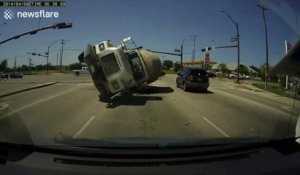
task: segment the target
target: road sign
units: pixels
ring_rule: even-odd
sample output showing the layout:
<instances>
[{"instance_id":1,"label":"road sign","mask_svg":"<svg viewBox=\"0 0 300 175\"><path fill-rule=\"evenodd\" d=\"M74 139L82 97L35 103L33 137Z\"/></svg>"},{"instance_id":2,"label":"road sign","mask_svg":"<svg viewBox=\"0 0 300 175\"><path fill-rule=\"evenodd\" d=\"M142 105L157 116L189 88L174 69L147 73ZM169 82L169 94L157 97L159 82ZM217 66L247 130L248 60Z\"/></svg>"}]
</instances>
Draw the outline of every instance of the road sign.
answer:
<instances>
[{"instance_id":1,"label":"road sign","mask_svg":"<svg viewBox=\"0 0 300 175\"><path fill-rule=\"evenodd\" d=\"M205 59L205 63L209 63L210 61L210 53L209 52L205 52L204 55Z\"/></svg>"}]
</instances>

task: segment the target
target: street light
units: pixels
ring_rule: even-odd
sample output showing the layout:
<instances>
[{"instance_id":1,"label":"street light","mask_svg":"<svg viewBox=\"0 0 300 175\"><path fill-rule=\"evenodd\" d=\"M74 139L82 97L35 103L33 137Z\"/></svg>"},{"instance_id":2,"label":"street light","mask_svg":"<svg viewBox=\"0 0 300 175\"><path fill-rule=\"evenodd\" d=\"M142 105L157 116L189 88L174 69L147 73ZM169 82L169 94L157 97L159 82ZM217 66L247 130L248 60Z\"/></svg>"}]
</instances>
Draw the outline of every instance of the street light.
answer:
<instances>
[{"instance_id":1,"label":"street light","mask_svg":"<svg viewBox=\"0 0 300 175\"><path fill-rule=\"evenodd\" d=\"M48 67L49 55L49 51L52 46L56 43L57 43L57 41L53 41L48 47L47 54L47 63L46 67L47 71L47 76L48 74Z\"/></svg>"},{"instance_id":2,"label":"street light","mask_svg":"<svg viewBox=\"0 0 300 175\"><path fill-rule=\"evenodd\" d=\"M268 40L267 27L265 14L265 10L267 10L266 8L259 4L257 4L257 7L261 8L262 12L262 14L264 22L265 38L266 54L266 62L265 77L265 88L267 91L268 83L268 72L269 68L268 59Z\"/></svg>"},{"instance_id":3,"label":"street light","mask_svg":"<svg viewBox=\"0 0 300 175\"><path fill-rule=\"evenodd\" d=\"M238 60L237 71L237 83L239 83L239 77L240 61L240 42L239 37L240 39L239 31L239 27L237 22L233 20L233 19L226 11L222 10L220 11L225 14L226 14L227 17L231 20L234 25L236 29L237 37L236 35L237 47ZM232 40L233 41L236 39Z\"/></svg>"}]
</instances>

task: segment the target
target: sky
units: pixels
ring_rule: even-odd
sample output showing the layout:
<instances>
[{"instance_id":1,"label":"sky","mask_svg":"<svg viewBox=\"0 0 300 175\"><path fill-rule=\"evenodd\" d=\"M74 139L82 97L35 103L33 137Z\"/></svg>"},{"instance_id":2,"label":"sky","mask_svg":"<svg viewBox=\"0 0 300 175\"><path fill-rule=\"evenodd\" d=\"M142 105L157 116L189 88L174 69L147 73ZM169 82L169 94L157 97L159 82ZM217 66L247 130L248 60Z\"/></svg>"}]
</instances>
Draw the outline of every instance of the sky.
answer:
<instances>
[{"instance_id":1,"label":"sky","mask_svg":"<svg viewBox=\"0 0 300 175\"><path fill-rule=\"evenodd\" d=\"M226 11L239 24L241 61L242 64L259 66L265 63L265 39L262 12L256 5L260 3L267 7L266 16L268 31L269 53L270 64L275 65L285 54L284 40L294 45L299 39L300 13L300 1L296 0L263 0L219 0L95 0L86 1L82 0L67 0L64 7L0 7L0 41L31 30L61 22L73 23L72 29L53 29L41 31L34 35L27 35L0 45L0 61L7 58L9 67L13 66L15 57L17 57L17 66L28 63L29 56L31 57L33 65L46 64L46 60L44 57L30 56L27 52L45 53L49 45L57 41L50 49L49 61L52 65L56 65L57 57L61 48L60 40L65 39L63 64L67 65L78 61L77 57L85 48L87 44L94 44L109 39L113 44L118 45L122 39L131 36L137 45L144 48L158 51L171 52L179 48L183 40L184 61L190 61L192 57L192 52L194 45L193 36L195 35L196 60L203 60L204 55L201 49L210 46L225 46L237 44L231 41L231 37L236 36L236 29L232 22L221 10ZM4 11L9 8L14 12L34 12L42 10L49 12L59 12L59 18L22 18L4 19ZM220 63L237 63L237 48L228 48L226 49L216 49L211 51L211 60ZM162 58L179 61L179 57L167 55L158 55Z\"/></svg>"}]
</instances>

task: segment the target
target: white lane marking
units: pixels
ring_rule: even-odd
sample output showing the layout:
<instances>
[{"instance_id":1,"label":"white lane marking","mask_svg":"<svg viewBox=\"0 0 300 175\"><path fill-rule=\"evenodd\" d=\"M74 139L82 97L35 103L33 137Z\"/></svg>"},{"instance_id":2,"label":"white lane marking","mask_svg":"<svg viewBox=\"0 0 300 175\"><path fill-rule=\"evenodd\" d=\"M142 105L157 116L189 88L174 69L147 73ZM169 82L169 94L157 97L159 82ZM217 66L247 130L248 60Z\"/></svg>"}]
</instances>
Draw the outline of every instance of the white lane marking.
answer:
<instances>
[{"instance_id":1,"label":"white lane marking","mask_svg":"<svg viewBox=\"0 0 300 175\"><path fill-rule=\"evenodd\" d=\"M73 138L77 138L87 127L90 123L94 120L95 116L91 116L81 127L72 137Z\"/></svg>"},{"instance_id":2,"label":"white lane marking","mask_svg":"<svg viewBox=\"0 0 300 175\"><path fill-rule=\"evenodd\" d=\"M33 106L44 102L60 96L65 94L76 90L78 88L73 88L75 89L71 89L57 94L52 96L50 96L46 98L36 101L32 103L19 108L4 115L0 117L0 119L2 119L8 116L18 112L25 109Z\"/></svg>"},{"instance_id":3,"label":"white lane marking","mask_svg":"<svg viewBox=\"0 0 300 175\"><path fill-rule=\"evenodd\" d=\"M207 119L208 118L203 117L203 121L204 120L212 126L223 135L227 138L230 138L230 136L225 132L214 124L214 123Z\"/></svg>"},{"instance_id":4,"label":"white lane marking","mask_svg":"<svg viewBox=\"0 0 300 175\"><path fill-rule=\"evenodd\" d=\"M270 111L273 111L279 113L283 115L289 116L290 114L287 112L282 111L277 108L269 106L269 105L261 103L260 102L249 99L239 96L238 95L223 91L219 90L215 88L211 88L212 91L216 93L232 97L233 98L235 98L241 102L248 103L248 104L257 106L257 107L266 109Z\"/></svg>"}]
</instances>

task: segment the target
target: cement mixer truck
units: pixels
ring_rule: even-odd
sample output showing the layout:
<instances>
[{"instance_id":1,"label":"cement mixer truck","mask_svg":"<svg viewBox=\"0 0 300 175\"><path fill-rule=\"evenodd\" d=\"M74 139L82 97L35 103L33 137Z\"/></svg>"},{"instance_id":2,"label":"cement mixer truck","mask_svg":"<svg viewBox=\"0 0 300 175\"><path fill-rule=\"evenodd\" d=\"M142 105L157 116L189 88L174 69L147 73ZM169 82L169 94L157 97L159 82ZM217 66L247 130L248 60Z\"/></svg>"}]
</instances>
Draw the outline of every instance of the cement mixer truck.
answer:
<instances>
[{"instance_id":1,"label":"cement mixer truck","mask_svg":"<svg viewBox=\"0 0 300 175\"><path fill-rule=\"evenodd\" d=\"M89 69L94 84L100 93L99 97L100 101L107 102L111 99L111 97L120 92L141 86L144 86L156 80L160 77L161 73L161 62L158 56L152 52L144 49L141 47L128 48L126 44L130 41L134 43L134 42L130 37L123 40L120 45L116 47L112 45L110 41L104 41L100 43L93 45L88 45L85 50L78 57L79 61L86 63Z\"/></svg>"}]
</instances>

